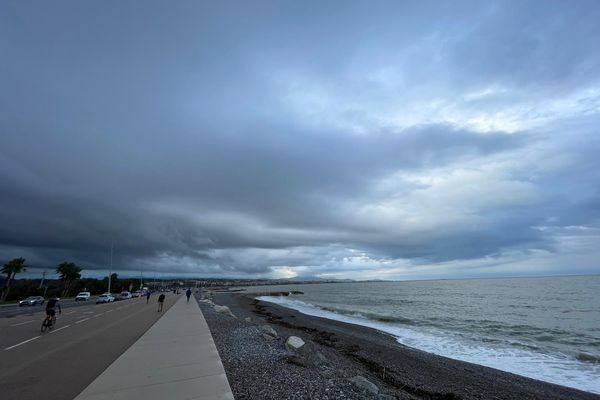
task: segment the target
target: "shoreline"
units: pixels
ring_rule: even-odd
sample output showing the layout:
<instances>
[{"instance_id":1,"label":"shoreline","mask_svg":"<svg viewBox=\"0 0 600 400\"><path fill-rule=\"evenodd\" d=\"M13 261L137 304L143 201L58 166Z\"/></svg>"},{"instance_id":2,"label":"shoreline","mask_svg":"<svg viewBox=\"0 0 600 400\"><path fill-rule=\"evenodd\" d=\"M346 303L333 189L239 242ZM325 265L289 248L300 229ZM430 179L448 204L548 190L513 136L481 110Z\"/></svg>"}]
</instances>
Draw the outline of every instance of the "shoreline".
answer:
<instances>
[{"instance_id":1,"label":"shoreline","mask_svg":"<svg viewBox=\"0 0 600 400\"><path fill-rule=\"evenodd\" d=\"M296 297L286 294L282 297L277 293L255 297L261 301L274 304L284 308L295 310L303 314L370 328L392 335L399 344L436 355L452 359L484 366L536 380L557 384L561 384L566 371L575 368L577 375L565 386L575 389L600 395L600 389L597 384L598 375L591 370L579 371L579 367L587 367L598 361L597 356L581 351L575 353L572 360L563 359L566 353L561 353L550 355L536 352L524 345L516 348L511 346L499 347L486 347L479 343L467 343L466 347L467 351L457 352L455 347L464 344L444 331L434 332L420 329L409 319L389 317L376 314L350 313L341 313L304 302L303 297ZM543 374L539 368L549 362L549 369L543 368ZM555 363L560 363L561 369L556 368ZM483 358L478 356L484 354Z\"/></svg>"},{"instance_id":2,"label":"shoreline","mask_svg":"<svg viewBox=\"0 0 600 400\"><path fill-rule=\"evenodd\" d=\"M395 399L558 399L563 400L600 399L600 395L537 380L479 365L447 358L405 346L397 342L394 336L371 328L309 315L271 303L255 300L250 294L208 292L208 296L215 304L228 306L236 318L216 312L208 303L199 302L212 332L236 399L271 398L275 399L328 398L364 399L368 398ZM285 339L291 335L298 336L306 342L304 354L295 354L284 347ZM273 328L279 336L275 339L266 339L261 330L265 324ZM370 391L356 383L356 377L364 378L379 391ZM268 379L268 384L259 392L254 387L262 380Z\"/></svg>"}]
</instances>

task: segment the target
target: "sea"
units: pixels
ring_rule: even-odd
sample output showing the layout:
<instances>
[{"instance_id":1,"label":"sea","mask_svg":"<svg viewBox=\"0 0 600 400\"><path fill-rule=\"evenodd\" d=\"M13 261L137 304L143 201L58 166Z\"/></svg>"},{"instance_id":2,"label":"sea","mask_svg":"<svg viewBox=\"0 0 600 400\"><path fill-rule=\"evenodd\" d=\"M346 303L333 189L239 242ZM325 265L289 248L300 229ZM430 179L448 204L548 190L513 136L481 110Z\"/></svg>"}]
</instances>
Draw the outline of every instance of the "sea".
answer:
<instances>
[{"instance_id":1,"label":"sea","mask_svg":"<svg viewBox=\"0 0 600 400\"><path fill-rule=\"evenodd\" d=\"M285 291L300 291L305 294L285 296L258 296L261 300L278 304L306 314L371 327L393 335L399 343L439 355L486 366L532 378L600 394L600 276L570 276L562 277L509 278L485 279L304 284L254 287L245 289L250 292Z\"/></svg>"}]
</instances>

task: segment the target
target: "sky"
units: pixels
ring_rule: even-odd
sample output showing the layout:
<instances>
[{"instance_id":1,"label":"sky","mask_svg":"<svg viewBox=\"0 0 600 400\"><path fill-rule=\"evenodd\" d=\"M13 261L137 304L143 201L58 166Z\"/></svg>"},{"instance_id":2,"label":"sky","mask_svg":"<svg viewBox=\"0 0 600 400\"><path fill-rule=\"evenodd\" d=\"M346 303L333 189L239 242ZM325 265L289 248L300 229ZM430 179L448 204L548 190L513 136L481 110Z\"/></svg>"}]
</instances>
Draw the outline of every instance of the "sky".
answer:
<instances>
[{"instance_id":1,"label":"sky","mask_svg":"<svg viewBox=\"0 0 600 400\"><path fill-rule=\"evenodd\" d=\"M113 243L113 267L118 273L240 278L423 279L600 273L600 3L596 1L288 1L31 1L0 1L0 263L24 256L31 277L64 261L77 262L88 276L107 274Z\"/></svg>"}]
</instances>

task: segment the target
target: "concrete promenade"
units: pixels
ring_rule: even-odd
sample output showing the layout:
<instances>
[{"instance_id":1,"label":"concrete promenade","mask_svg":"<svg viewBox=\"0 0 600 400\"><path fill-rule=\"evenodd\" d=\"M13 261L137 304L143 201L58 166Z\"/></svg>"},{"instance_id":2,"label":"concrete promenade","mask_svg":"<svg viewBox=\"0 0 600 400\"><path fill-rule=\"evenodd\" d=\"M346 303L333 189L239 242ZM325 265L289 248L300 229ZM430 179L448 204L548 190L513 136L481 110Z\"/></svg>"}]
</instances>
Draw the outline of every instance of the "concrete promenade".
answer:
<instances>
[{"instance_id":1,"label":"concrete promenade","mask_svg":"<svg viewBox=\"0 0 600 400\"><path fill-rule=\"evenodd\" d=\"M185 296L181 296L176 302L145 334L117 359L95 380L77 396L75 400L122 400L141 399L148 400L167 399L171 400L196 399L234 399L221 361L207 324L196 301L193 296L187 304Z\"/></svg>"}]
</instances>

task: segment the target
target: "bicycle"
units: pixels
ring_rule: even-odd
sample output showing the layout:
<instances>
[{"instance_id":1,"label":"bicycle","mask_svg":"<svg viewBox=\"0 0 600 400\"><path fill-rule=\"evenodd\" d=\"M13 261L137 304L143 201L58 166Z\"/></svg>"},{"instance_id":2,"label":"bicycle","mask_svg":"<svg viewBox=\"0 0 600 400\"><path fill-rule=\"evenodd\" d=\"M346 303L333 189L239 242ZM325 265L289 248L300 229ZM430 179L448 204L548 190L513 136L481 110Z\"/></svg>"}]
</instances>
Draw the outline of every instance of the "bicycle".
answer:
<instances>
[{"instance_id":1,"label":"bicycle","mask_svg":"<svg viewBox=\"0 0 600 400\"><path fill-rule=\"evenodd\" d=\"M41 327L41 332L43 333L47 330L52 330L53 328L56 323L56 317L54 314L53 316L47 315L44 320Z\"/></svg>"}]
</instances>

